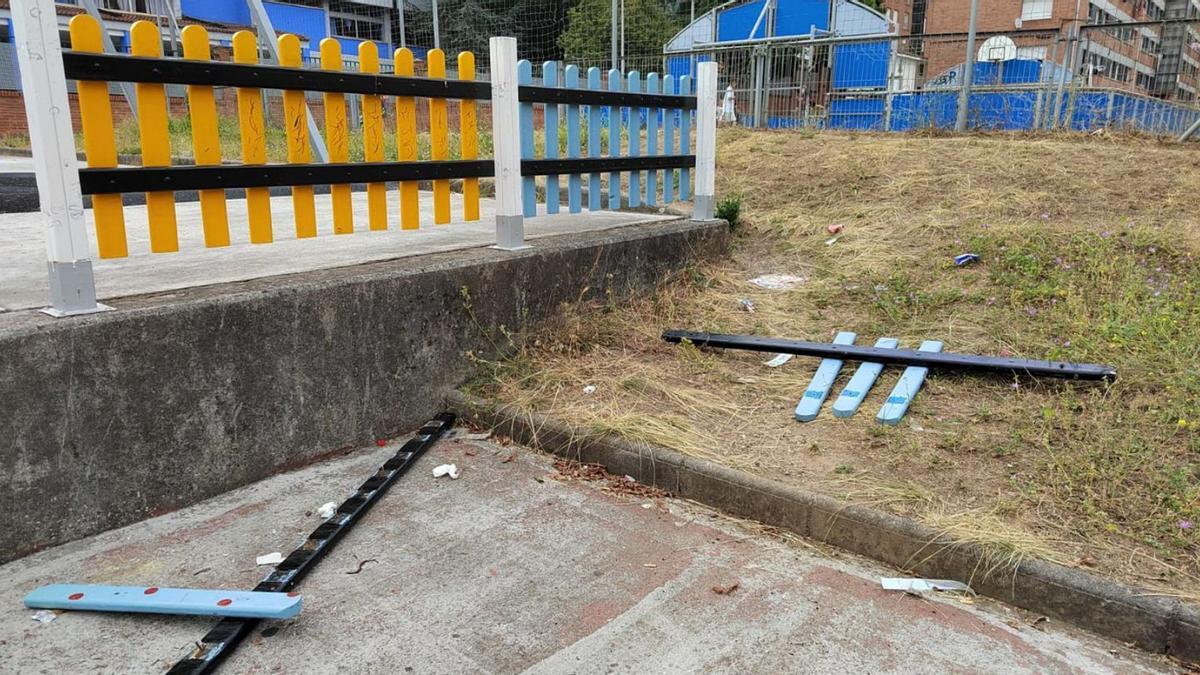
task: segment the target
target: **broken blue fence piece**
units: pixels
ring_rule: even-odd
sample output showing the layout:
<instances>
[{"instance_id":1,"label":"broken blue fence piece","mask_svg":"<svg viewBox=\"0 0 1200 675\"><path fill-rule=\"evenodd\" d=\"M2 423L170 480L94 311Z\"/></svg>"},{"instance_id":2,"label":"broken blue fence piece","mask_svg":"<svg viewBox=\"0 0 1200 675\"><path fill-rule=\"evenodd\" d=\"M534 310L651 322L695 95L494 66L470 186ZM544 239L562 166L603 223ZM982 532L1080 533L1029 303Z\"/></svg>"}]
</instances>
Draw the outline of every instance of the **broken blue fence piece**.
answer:
<instances>
[{"instance_id":1,"label":"broken blue fence piece","mask_svg":"<svg viewBox=\"0 0 1200 675\"><path fill-rule=\"evenodd\" d=\"M979 255L972 253L966 253L958 255L954 259L955 266L964 266L973 263L978 263L981 259Z\"/></svg>"},{"instance_id":2,"label":"broken blue fence piece","mask_svg":"<svg viewBox=\"0 0 1200 675\"><path fill-rule=\"evenodd\" d=\"M146 613L272 619L285 619L297 616L301 611L302 597L297 593L261 592L233 590L212 590L134 586L86 585L79 584L53 584L38 588L27 595L23 601L27 607L37 609L59 609L89 611Z\"/></svg>"},{"instance_id":3,"label":"broken blue fence piece","mask_svg":"<svg viewBox=\"0 0 1200 675\"><path fill-rule=\"evenodd\" d=\"M807 422L814 420L818 415L821 407L840 371L843 364L843 360L833 359L823 359L820 364L808 388L795 409L795 416L798 421ZM853 345L857 335L852 332L839 332L833 341L833 344L844 345Z\"/></svg>"},{"instance_id":4,"label":"broken blue fence piece","mask_svg":"<svg viewBox=\"0 0 1200 675\"><path fill-rule=\"evenodd\" d=\"M845 418L850 417L855 413L883 370L883 364L879 363L864 362L859 367L834 403L832 409L834 417ZM878 348L895 349L899 344L897 339L884 337L877 340L874 346Z\"/></svg>"},{"instance_id":5,"label":"broken blue fence piece","mask_svg":"<svg viewBox=\"0 0 1200 675\"><path fill-rule=\"evenodd\" d=\"M928 372L928 367L911 366L906 368L877 416L877 421L882 424L889 425L897 425L906 413L913 399L921 387ZM923 341L917 351L940 353L944 345L939 341Z\"/></svg>"}]
</instances>

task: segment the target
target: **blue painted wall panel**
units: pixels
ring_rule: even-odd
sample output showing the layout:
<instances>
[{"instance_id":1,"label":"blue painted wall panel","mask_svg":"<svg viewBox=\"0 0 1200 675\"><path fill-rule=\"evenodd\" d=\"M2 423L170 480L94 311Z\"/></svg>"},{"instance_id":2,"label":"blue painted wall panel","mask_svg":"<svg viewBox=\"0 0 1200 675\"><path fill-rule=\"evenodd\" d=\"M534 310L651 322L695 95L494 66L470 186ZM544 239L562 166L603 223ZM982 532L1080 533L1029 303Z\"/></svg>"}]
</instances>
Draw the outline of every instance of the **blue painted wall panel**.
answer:
<instances>
[{"instance_id":1,"label":"blue painted wall panel","mask_svg":"<svg viewBox=\"0 0 1200 675\"><path fill-rule=\"evenodd\" d=\"M750 32L762 11L765 0L756 0L746 4L732 7L718 13L717 28L717 38L718 42L741 40L750 38ZM764 37L766 33L766 25L761 25L755 37Z\"/></svg>"},{"instance_id":2,"label":"blue painted wall panel","mask_svg":"<svg viewBox=\"0 0 1200 675\"><path fill-rule=\"evenodd\" d=\"M247 25L251 23L251 18L248 6L245 0L182 0L181 9L184 16L213 21Z\"/></svg>"},{"instance_id":3,"label":"blue painted wall panel","mask_svg":"<svg viewBox=\"0 0 1200 675\"><path fill-rule=\"evenodd\" d=\"M837 45L833 49L833 86L835 90L866 88L881 89L886 87L888 68L890 56L890 45L884 41L866 43Z\"/></svg>"},{"instance_id":4,"label":"blue painted wall panel","mask_svg":"<svg viewBox=\"0 0 1200 675\"><path fill-rule=\"evenodd\" d=\"M814 27L819 31L829 31L830 4L828 0L780 0L776 15L775 35L809 35Z\"/></svg>"}]
</instances>

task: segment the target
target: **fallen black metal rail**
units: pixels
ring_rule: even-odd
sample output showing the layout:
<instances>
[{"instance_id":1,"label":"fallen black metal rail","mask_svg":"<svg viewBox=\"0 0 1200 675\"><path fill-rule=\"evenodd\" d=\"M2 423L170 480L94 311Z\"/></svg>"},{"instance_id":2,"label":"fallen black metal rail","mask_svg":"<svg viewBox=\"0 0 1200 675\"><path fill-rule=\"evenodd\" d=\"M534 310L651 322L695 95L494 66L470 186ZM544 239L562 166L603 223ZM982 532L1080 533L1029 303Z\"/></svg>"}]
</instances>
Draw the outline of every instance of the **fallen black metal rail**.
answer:
<instances>
[{"instance_id":1,"label":"fallen black metal rail","mask_svg":"<svg viewBox=\"0 0 1200 675\"><path fill-rule=\"evenodd\" d=\"M697 346L808 356L891 365L920 366L937 369L964 372L1008 373L1038 377L1049 377L1084 380L1114 380L1117 375L1116 369L1110 366L949 353L938 353L848 345L841 345L774 338L704 333L679 330L668 330L663 333L662 339L672 343L689 342Z\"/></svg>"},{"instance_id":2,"label":"fallen black metal rail","mask_svg":"<svg viewBox=\"0 0 1200 675\"><path fill-rule=\"evenodd\" d=\"M253 590L264 592L290 592L334 546L339 539L380 499L397 479L409 470L419 457L454 425L455 414L441 413L427 423L390 459L351 496L340 505L334 515L315 529L304 543L290 554ZM169 675L195 675L211 672L255 627L260 620L225 618L220 621L199 641L191 654L177 663L168 671Z\"/></svg>"}]
</instances>

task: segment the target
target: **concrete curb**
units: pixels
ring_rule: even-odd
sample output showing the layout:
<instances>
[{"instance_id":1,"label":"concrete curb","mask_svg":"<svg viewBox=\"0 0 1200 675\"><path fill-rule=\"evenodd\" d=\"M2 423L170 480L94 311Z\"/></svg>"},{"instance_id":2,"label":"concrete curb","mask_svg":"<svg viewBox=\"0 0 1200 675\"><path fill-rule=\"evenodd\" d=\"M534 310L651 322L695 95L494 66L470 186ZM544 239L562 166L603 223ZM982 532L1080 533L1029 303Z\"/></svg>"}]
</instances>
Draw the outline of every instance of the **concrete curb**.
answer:
<instances>
[{"instance_id":1,"label":"concrete curb","mask_svg":"<svg viewBox=\"0 0 1200 675\"><path fill-rule=\"evenodd\" d=\"M1200 662L1200 611L1175 599L1154 595L1082 571L1039 560L1024 561L1015 568L994 570L981 548L943 538L935 530L911 520L806 491L661 448L635 444L616 437L593 437L549 418L479 401L456 392L449 397L448 405L465 418L504 433L520 443L575 460L604 465L611 473L629 475L642 482L745 518L749 518L891 564L921 576L969 581L977 592L1022 608L1062 620L1098 634L1191 662Z\"/></svg>"}]
</instances>

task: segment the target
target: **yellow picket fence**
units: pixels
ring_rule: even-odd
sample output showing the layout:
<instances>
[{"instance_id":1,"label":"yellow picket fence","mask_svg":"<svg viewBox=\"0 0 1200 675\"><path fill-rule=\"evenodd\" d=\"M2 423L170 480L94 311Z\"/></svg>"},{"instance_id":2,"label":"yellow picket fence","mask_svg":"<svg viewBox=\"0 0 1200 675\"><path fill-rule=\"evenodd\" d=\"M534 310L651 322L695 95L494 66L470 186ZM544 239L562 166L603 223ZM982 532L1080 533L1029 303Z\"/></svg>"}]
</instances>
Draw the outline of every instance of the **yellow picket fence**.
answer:
<instances>
[{"instance_id":1,"label":"yellow picket fence","mask_svg":"<svg viewBox=\"0 0 1200 675\"><path fill-rule=\"evenodd\" d=\"M108 81L79 80L78 93L84 147L88 168L116 168L118 160ZM172 164L166 85L139 81L135 85L142 164L146 167L166 167ZM186 87L195 165L214 166L223 164L214 87L189 83ZM262 89L238 86L235 93L243 165L268 165ZM100 258L120 258L128 255L127 233L121 194L93 194L92 203ZM174 252L180 249L174 192L158 191L146 194L151 251ZM312 161L304 90L283 91L283 114L289 164L308 164ZM349 162L350 134L344 92L323 92L325 141L331 163ZM205 247L228 246L232 238L224 188L200 189L200 205ZM377 164L385 161L384 95L363 95L361 130L364 162ZM258 244L273 242L274 226L269 187L246 187L248 241ZM395 96L397 161L418 162L417 103L413 96ZM451 152L446 98L427 97L431 161L447 160ZM316 237L320 232L312 184L292 186L292 215L297 238ZM363 219L353 208L350 184L331 185L332 222L327 224L333 234L350 234ZM100 24L89 15L76 15L68 24L73 51L103 53ZM471 98L459 101L460 158L478 160L477 102ZM160 28L152 22L138 21L131 26L131 54L136 57L162 58ZM389 229L386 183L370 182L367 186L366 226L371 230ZM400 180L398 223L405 230L420 228L418 182ZM204 27L190 24L181 31L184 60L211 61L210 40ZM451 222L450 178L433 179L434 225ZM259 64L257 36L242 30L233 36L233 61L239 64ZM480 218L479 178L463 177L463 218L471 222ZM281 67L301 68L301 42L295 35L277 38ZM341 44L331 37L320 41L320 62L322 70L343 70ZM366 40L358 48L359 73L380 73L378 46ZM395 77L413 77L414 55L408 48L394 52ZM446 79L445 54L436 48L427 54L428 79ZM475 79L475 55L465 51L458 56L458 80Z\"/></svg>"}]
</instances>

